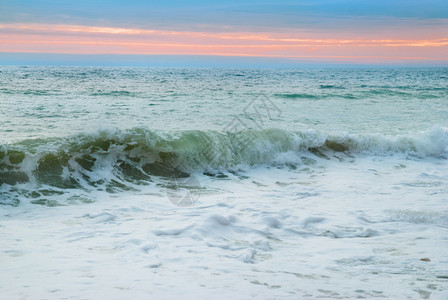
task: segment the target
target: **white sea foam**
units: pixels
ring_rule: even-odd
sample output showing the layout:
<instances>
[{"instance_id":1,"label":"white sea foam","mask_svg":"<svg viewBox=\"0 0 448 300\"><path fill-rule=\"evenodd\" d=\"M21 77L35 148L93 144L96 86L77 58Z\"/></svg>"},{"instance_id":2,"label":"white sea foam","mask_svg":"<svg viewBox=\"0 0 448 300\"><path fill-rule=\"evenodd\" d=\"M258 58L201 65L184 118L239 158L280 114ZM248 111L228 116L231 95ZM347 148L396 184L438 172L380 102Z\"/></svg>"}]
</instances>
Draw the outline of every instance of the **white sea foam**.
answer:
<instances>
[{"instance_id":1,"label":"white sea foam","mask_svg":"<svg viewBox=\"0 0 448 300\"><path fill-rule=\"evenodd\" d=\"M424 83L418 70L325 70L238 70L238 78L230 70L169 70L114 68L1 68L0 81L7 84L0 91L1 136L0 161L0 299L34 298L51 299L73 298L138 299L208 298L225 299L304 299L335 298L446 299L448 287L447 258L448 132L446 114L446 70L427 70ZM262 123L245 109L254 104L262 112L259 91L281 111ZM231 127L233 119L245 122L243 128Z\"/></svg>"}]
</instances>

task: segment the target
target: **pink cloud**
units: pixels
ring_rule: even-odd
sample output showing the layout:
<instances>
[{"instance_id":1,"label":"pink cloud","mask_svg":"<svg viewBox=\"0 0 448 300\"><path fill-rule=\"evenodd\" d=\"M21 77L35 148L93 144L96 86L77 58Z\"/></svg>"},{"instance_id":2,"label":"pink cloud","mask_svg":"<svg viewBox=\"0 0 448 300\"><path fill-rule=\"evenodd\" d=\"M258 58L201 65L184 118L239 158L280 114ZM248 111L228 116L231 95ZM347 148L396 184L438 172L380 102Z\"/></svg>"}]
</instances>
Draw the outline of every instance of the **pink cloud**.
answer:
<instances>
[{"instance_id":1,"label":"pink cloud","mask_svg":"<svg viewBox=\"0 0 448 300\"><path fill-rule=\"evenodd\" d=\"M329 39L328 33L316 33L312 36L293 32L204 32L155 30L124 28L69 25L32 24L0 24L0 52L17 52L110 54L150 54L244 56L265 57L302 58L313 60L328 59L340 61L357 61L424 60L448 60L448 38L444 36L428 38L424 37L409 39L395 39L383 36L379 34L366 37L339 37L335 35Z\"/></svg>"}]
</instances>

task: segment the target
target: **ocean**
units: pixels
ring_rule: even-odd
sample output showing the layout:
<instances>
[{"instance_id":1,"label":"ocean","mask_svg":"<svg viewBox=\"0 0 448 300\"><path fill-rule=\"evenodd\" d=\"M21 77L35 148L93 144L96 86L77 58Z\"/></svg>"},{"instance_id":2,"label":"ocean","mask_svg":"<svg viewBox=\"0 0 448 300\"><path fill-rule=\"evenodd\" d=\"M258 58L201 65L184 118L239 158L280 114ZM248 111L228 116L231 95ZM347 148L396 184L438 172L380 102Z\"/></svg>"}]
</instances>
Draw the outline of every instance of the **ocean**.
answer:
<instances>
[{"instance_id":1,"label":"ocean","mask_svg":"<svg viewBox=\"0 0 448 300\"><path fill-rule=\"evenodd\" d=\"M0 298L5 299L168 299L177 298L296 299L335 298L448 299L448 68L373 68L247 69L0 66Z\"/></svg>"}]
</instances>

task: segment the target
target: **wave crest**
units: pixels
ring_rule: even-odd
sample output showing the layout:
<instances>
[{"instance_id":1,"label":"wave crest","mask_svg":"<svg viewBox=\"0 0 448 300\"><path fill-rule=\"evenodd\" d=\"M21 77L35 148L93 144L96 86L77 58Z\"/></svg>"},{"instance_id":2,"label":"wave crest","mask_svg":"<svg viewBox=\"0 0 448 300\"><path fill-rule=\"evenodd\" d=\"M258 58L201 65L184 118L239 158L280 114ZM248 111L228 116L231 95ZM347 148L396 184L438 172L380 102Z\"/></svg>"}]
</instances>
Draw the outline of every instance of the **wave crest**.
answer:
<instances>
[{"instance_id":1,"label":"wave crest","mask_svg":"<svg viewBox=\"0 0 448 300\"><path fill-rule=\"evenodd\" d=\"M337 151L351 156L362 155L393 155L400 154L416 156L422 158L430 156L447 158L448 146L448 129L438 128L418 134L394 136L374 135L328 135L314 130L292 131L280 129L269 129L257 131L226 132L206 131L188 131L173 133L159 133L142 128L136 128L128 130L99 131L91 134L81 134L66 138L23 141L19 143L0 146L0 184L2 188L25 184L55 187L61 189L79 189L94 187L112 192L116 189L126 189L126 182L137 184L144 184L151 180L151 176L186 176L193 172L206 172L263 164L283 164L291 162L279 159L284 154L299 158L305 155L315 156L320 159L330 159ZM299 159L292 162L297 163L304 162Z\"/></svg>"}]
</instances>

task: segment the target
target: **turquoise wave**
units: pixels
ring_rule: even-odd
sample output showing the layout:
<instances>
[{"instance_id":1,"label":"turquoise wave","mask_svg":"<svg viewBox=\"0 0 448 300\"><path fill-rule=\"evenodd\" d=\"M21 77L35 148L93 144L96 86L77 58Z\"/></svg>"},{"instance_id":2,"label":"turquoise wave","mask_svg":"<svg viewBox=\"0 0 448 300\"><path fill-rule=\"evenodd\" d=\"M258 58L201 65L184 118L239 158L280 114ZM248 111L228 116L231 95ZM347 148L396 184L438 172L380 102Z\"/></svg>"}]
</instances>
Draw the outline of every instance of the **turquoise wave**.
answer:
<instances>
[{"instance_id":1,"label":"turquoise wave","mask_svg":"<svg viewBox=\"0 0 448 300\"><path fill-rule=\"evenodd\" d=\"M28 196L33 197L33 191L43 187L51 187L62 190L67 189L86 189L97 188L112 192L117 189L127 189L127 183L138 184L146 184L151 181L151 176L174 177L187 177L194 172L216 172L237 168L265 164L301 164L303 160L286 161L279 159L279 155L290 153L292 157L313 156L319 159L331 159L335 154L352 156L361 155L388 155L401 154L424 158L429 156L447 158L448 138L448 129L438 128L418 134L395 136L371 135L351 135L345 134L334 136L315 131L291 131L280 129L250 130L238 132L198 131L187 131L171 133L159 133L143 128L135 128L128 130L99 131L89 134L79 134L71 137L22 141L14 144L5 144L0 147L0 185L3 191L24 187ZM42 193L34 192L34 196L38 197Z\"/></svg>"}]
</instances>

